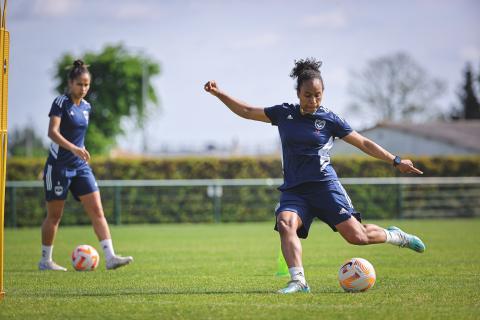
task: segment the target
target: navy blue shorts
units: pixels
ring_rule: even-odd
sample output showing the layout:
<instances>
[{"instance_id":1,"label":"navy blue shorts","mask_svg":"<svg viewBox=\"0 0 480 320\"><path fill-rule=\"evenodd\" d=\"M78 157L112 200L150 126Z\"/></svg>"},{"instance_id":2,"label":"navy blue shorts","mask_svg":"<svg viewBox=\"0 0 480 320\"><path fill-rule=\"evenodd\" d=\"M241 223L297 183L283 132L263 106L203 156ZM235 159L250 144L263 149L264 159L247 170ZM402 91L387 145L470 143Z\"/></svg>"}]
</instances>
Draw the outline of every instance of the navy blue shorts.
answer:
<instances>
[{"instance_id":1,"label":"navy blue shorts","mask_svg":"<svg viewBox=\"0 0 480 320\"><path fill-rule=\"evenodd\" d=\"M57 200L64 200L67 198L68 190L70 190L75 199L79 202L79 197L99 190L96 180L93 174L92 170L87 163L79 168L73 169L66 167L53 164L48 162L45 165L43 178L46 201Z\"/></svg>"},{"instance_id":2,"label":"navy blue shorts","mask_svg":"<svg viewBox=\"0 0 480 320\"><path fill-rule=\"evenodd\" d=\"M282 192L279 203L275 211L276 216L283 211L292 211L298 214L302 221L303 225L297 231L297 235L301 238L307 238L309 230L314 218L316 217L328 224L336 232L336 225L347 220L353 216L361 223L361 214L356 212L346 191L338 180L321 182L309 182L288 190ZM277 222L274 229L278 231Z\"/></svg>"}]
</instances>

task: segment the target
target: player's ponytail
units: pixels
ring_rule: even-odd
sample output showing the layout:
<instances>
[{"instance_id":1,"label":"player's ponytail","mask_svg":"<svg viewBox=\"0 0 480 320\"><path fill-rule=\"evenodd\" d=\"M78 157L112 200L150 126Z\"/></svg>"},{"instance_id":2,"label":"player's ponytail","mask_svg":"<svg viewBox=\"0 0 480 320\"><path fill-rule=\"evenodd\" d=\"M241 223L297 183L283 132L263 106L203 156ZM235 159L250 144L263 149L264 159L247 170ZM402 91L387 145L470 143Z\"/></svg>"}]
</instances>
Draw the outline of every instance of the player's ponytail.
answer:
<instances>
[{"instance_id":1,"label":"player's ponytail","mask_svg":"<svg viewBox=\"0 0 480 320\"><path fill-rule=\"evenodd\" d=\"M290 74L293 79L297 79L296 90L299 90L304 81L307 81L313 79L319 79L322 84L322 89L325 89L323 79L321 75L320 68L322 64L322 61L317 60L314 58L307 58L294 61L295 65Z\"/></svg>"},{"instance_id":2,"label":"player's ponytail","mask_svg":"<svg viewBox=\"0 0 480 320\"><path fill-rule=\"evenodd\" d=\"M90 74L88 67L81 59L78 59L73 62L73 66L70 69L68 73L68 79L72 81L83 74L86 73Z\"/></svg>"}]
</instances>

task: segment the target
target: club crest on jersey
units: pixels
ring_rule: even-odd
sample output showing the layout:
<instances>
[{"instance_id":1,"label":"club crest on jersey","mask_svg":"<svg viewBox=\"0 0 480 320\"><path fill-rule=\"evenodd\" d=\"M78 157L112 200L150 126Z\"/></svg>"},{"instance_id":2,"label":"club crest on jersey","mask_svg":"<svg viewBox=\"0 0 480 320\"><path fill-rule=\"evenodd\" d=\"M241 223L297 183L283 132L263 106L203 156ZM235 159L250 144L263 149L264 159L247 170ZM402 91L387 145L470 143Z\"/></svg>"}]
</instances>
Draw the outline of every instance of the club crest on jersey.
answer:
<instances>
[{"instance_id":1,"label":"club crest on jersey","mask_svg":"<svg viewBox=\"0 0 480 320\"><path fill-rule=\"evenodd\" d=\"M325 122L326 124L325 120L316 119L314 124L316 129L319 130L323 129L325 126Z\"/></svg>"},{"instance_id":2,"label":"club crest on jersey","mask_svg":"<svg viewBox=\"0 0 480 320\"><path fill-rule=\"evenodd\" d=\"M57 185L56 187L55 185L54 191L57 196L61 196L63 192L63 187L59 185Z\"/></svg>"},{"instance_id":3,"label":"club crest on jersey","mask_svg":"<svg viewBox=\"0 0 480 320\"><path fill-rule=\"evenodd\" d=\"M83 114L88 124L89 119L89 115L88 111L83 111Z\"/></svg>"}]
</instances>

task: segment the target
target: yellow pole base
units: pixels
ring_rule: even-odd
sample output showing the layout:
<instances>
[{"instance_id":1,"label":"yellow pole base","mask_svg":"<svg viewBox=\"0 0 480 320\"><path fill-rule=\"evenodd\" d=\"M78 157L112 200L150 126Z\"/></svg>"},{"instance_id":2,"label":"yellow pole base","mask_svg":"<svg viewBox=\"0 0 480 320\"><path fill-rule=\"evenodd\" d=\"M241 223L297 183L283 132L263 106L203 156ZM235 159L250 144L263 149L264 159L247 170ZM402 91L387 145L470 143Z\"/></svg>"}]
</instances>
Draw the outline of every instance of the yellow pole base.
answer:
<instances>
[{"instance_id":1,"label":"yellow pole base","mask_svg":"<svg viewBox=\"0 0 480 320\"><path fill-rule=\"evenodd\" d=\"M0 300L3 300L5 295L5 292L0 292Z\"/></svg>"}]
</instances>

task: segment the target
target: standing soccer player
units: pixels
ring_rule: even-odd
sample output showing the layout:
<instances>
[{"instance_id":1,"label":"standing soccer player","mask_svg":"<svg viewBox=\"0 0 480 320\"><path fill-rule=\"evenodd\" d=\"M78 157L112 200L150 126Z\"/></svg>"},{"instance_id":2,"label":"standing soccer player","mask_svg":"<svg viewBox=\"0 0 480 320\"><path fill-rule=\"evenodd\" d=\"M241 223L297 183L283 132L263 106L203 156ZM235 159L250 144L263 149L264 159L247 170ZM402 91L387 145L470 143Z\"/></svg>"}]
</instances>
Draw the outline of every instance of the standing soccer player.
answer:
<instances>
[{"instance_id":1,"label":"standing soccer player","mask_svg":"<svg viewBox=\"0 0 480 320\"><path fill-rule=\"evenodd\" d=\"M42 257L38 265L40 270L66 271L67 269L57 264L52 260L53 244L58 227L61 219L68 190L72 193L76 200L80 201L91 220L95 232L105 255L107 269L114 269L128 264L133 261L133 257L122 257L115 254L108 224L105 218L98 186L92 171L88 163L90 155L84 145L84 141L88 125L89 115L91 108L90 104L83 99L86 95L90 87L91 77L86 65L80 60L76 60L68 75L68 82L69 90L68 94L57 97L54 101L49 114L50 120L49 124L48 135L52 142L46 163L43 177L46 196L47 215L42 225Z\"/></svg>"},{"instance_id":2,"label":"standing soccer player","mask_svg":"<svg viewBox=\"0 0 480 320\"><path fill-rule=\"evenodd\" d=\"M396 227L383 228L372 224L362 224L360 213L356 212L345 190L339 181L337 175L330 162L329 150L333 147L334 138L340 138L373 157L390 163L402 173L423 174L420 170L414 167L411 161L392 154L374 142L354 131L345 120L320 104L324 90L324 84L320 71L321 62L313 58L296 61L290 76L296 80L296 87L299 104L290 104L286 103L267 108L254 107L235 98L220 90L215 81L210 81L205 84L204 89L219 99L233 112L242 118L270 123L278 127L282 147L284 183L278 188L281 192L280 201L275 211L276 219L275 229L280 233L281 248L289 269L291 280L286 287L277 292L284 294L299 292L309 292L310 288L306 281L302 261L302 250L300 238L307 238L311 222L316 217L328 224L334 231L338 231L347 242L357 245L388 243L402 247L407 247L417 252L424 252L425 246L419 238L404 232Z\"/></svg>"}]
</instances>

